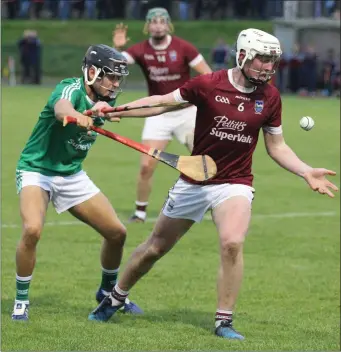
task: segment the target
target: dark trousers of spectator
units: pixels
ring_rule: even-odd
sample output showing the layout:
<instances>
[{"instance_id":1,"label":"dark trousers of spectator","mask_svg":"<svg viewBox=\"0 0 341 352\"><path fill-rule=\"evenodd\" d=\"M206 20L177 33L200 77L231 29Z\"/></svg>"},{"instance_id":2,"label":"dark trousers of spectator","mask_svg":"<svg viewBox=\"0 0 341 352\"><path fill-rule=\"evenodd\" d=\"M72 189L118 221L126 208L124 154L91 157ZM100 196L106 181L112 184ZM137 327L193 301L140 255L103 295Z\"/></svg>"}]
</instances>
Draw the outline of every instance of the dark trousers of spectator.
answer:
<instances>
[{"instance_id":1,"label":"dark trousers of spectator","mask_svg":"<svg viewBox=\"0 0 341 352\"><path fill-rule=\"evenodd\" d=\"M38 19L41 17L41 13L43 9L44 5L44 3L42 2L34 2L33 5L33 9L34 17Z\"/></svg>"},{"instance_id":2,"label":"dark trousers of spectator","mask_svg":"<svg viewBox=\"0 0 341 352\"><path fill-rule=\"evenodd\" d=\"M300 76L301 78L300 69L299 67L292 67L290 68L289 69L289 87L291 92L294 93L298 92L298 91L301 87Z\"/></svg>"},{"instance_id":3,"label":"dark trousers of spectator","mask_svg":"<svg viewBox=\"0 0 341 352\"><path fill-rule=\"evenodd\" d=\"M49 0L48 3L48 8L51 13L51 17L53 18L57 18L58 17L58 13L59 5L58 1L53 0Z\"/></svg>"},{"instance_id":4,"label":"dark trousers of spectator","mask_svg":"<svg viewBox=\"0 0 341 352\"><path fill-rule=\"evenodd\" d=\"M226 17L226 12L229 0L216 0L214 3L213 0L210 4L210 18L213 19L215 18L216 14L218 14L218 18L222 20L223 19Z\"/></svg>"},{"instance_id":5,"label":"dark trousers of spectator","mask_svg":"<svg viewBox=\"0 0 341 352\"><path fill-rule=\"evenodd\" d=\"M19 4L17 0L10 0L6 3L7 5L7 9L8 17L9 19L13 19L17 18L19 10Z\"/></svg>"},{"instance_id":6,"label":"dark trousers of spectator","mask_svg":"<svg viewBox=\"0 0 341 352\"><path fill-rule=\"evenodd\" d=\"M77 11L77 16L78 18L82 18L84 17L85 7L85 2L86 1L82 0L77 2L73 5L73 9Z\"/></svg>"},{"instance_id":7,"label":"dark trousers of spectator","mask_svg":"<svg viewBox=\"0 0 341 352\"><path fill-rule=\"evenodd\" d=\"M98 18L101 19L107 19L112 18L114 17L114 13L113 2L110 0L98 0L97 2Z\"/></svg>"},{"instance_id":8,"label":"dark trousers of spectator","mask_svg":"<svg viewBox=\"0 0 341 352\"><path fill-rule=\"evenodd\" d=\"M247 16L248 15L248 11L250 7L250 1L248 0L234 0L234 15L238 18L243 18Z\"/></svg>"},{"instance_id":9,"label":"dark trousers of spectator","mask_svg":"<svg viewBox=\"0 0 341 352\"><path fill-rule=\"evenodd\" d=\"M301 79L300 83L301 87L299 88L303 88L305 89L310 93L316 92L317 86L317 70L316 66L311 65L306 67L303 66L300 71L300 75Z\"/></svg>"},{"instance_id":10,"label":"dark trousers of spectator","mask_svg":"<svg viewBox=\"0 0 341 352\"><path fill-rule=\"evenodd\" d=\"M251 5L252 17L260 19L266 19L267 17L267 6L268 0L251 0Z\"/></svg>"},{"instance_id":11,"label":"dark trousers of spectator","mask_svg":"<svg viewBox=\"0 0 341 352\"><path fill-rule=\"evenodd\" d=\"M201 0L196 0L195 2L194 11L194 15L195 19L199 19L201 17L201 13L203 5L203 1Z\"/></svg>"},{"instance_id":12,"label":"dark trousers of spectator","mask_svg":"<svg viewBox=\"0 0 341 352\"><path fill-rule=\"evenodd\" d=\"M287 88L286 85L287 85L286 78L287 72L287 68L278 68L276 74L276 85L280 92L283 93L285 92Z\"/></svg>"},{"instance_id":13,"label":"dark trousers of spectator","mask_svg":"<svg viewBox=\"0 0 341 352\"><path fill-rule=\"evenodd\" d=\"M41 71L40 64L38 63L31 63L23 60L22 65L22 71L21 80L22 84L40 84L41 82Z\"/></svg>"}]
</instances>

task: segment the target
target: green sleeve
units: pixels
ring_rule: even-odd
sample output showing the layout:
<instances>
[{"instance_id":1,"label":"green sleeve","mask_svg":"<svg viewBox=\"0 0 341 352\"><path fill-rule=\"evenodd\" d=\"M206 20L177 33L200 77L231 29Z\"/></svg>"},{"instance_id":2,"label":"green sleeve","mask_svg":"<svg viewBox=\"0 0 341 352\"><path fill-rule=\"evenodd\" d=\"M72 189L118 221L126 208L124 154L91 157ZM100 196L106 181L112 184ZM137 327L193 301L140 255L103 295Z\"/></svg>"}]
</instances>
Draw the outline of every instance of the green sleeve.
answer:
<instances>
[{"instance_id":1,"label":"green sleeve","mask_svg":"<svg viewBox=\"0 0 341 352\"><path fill-rule=\"evenodd\" d=\"M81 96L82 96L82 92L80 88L80 85L76 83L72 83L62 82L61 83L57 85L55 89L52 93L49 99L48 105L53 109L56 103L61 99L65 99L71 102L76 111L79 104Z\"/></svg>"}]
</instances>

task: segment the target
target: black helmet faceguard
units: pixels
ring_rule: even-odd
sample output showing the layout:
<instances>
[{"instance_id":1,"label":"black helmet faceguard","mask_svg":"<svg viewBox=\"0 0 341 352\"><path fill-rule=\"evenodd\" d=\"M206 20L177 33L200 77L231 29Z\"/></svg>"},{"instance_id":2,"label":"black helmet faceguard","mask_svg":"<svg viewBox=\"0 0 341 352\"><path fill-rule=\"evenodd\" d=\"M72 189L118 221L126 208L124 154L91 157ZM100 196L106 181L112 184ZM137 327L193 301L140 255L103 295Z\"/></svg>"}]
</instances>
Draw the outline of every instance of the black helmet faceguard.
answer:
<instances>
[{"instance_id":1,"label":"black helmet faceguard","mask_svg":"<svg viewBox=\"0 0 341 352\"><path fill-rule=\"evenodd\" d=\"M127 61L121 53L115 49L103 44L93 45L89 47L83 59L82 71L83 69L85 83L89 86L99 99L100 100L108 101L116 98L117 96L122 90L120 87L112 89L102 86L100 86L108 90L112 93L106 97L101 96L97 91L93 85L97 79L101 79L105 75L115 75L119 80L119 84L121 85L124 79L129 73L127 66ZM93 79L89 82L88 73L90 67L95 67L96 71Z\"/></svg>"}]
</instances>

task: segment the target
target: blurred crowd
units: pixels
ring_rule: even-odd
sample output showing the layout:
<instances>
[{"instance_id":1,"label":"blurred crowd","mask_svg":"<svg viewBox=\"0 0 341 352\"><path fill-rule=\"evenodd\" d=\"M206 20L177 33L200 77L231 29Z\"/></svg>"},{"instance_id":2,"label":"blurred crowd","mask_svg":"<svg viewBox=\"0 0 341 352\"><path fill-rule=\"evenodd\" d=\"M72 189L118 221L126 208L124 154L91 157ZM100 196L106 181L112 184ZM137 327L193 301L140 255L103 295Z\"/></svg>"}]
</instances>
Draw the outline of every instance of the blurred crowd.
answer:
<instances>
[{"instance_id":1,"label":"blurred crowd","mask_svg":"<svg viewBox=\"0 0 341 352\"><path fill-rule=\"evenodd\" d=\"M291 53L283 53L275 79L275 83L281 92L285 92L296 93L304 96L308 95L313 96L317 95L330 96L340 96L340 58L332 47L325 52L318 55L313 47L309 46L301 48L296 44Z\"/></svg>"},{"instance_id":2,"label":"blurred crowd","mask_svg":"<svg viewBox=\"0 0 341 352\"><path fill-rule=\"evenodd\" d=\"M25 18L57 18L63 20L74 18L103 19L106 18L120 18L143 19L148 8L158 6L164 7L170 12L172 17L179 20L196 19L210 19L241 18L266 19L276 17L282 17L290 2L282 0L164 0L2 0L2 16L12 19ZM340 0L315 0L310 8L306 9L304 14L297 13L297 17L328 17L340 19Z\"/></svg>"},{"instance_id":3,"label":"blurred crowd","mask_svg":"<svg viewBox=\"0 0 341 352\"><path fill-rule=\"evenodd\" d=\"M340 96L340 57L336 55L335 49L331 48L325 53L317 55L313 47L309 46L301 48L296 44L290 54L283 53L277 72L273 80L273 84L275 84L282 93L298 94L304 96L313 96L317 95L328 96ZM216 70L235 66L235 53L234 49L227 45L223 39L219 38L216 43L211 52L211 60L212 68Z\"/></svg>"}]
</instances>

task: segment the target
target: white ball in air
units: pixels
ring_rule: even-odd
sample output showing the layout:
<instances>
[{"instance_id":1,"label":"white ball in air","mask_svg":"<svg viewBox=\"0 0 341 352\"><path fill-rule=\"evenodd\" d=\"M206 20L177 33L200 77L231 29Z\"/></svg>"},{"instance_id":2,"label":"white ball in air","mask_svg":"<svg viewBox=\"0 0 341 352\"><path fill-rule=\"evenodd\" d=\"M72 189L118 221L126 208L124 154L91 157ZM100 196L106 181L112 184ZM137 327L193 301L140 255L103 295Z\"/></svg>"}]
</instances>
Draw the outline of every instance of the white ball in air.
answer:
<instances>
[{"instance_id":1,"label":"white ball in air","mask_svg":"<svg viewBox=\"0 0 341 352\"><path fill-rule=\"evenodd\" d=\"M300 119L300 124L301 128L307 131L311 130L314 126L315 123L312 117L308 116L305 116Z\"/></svg>"}]
</instances>

